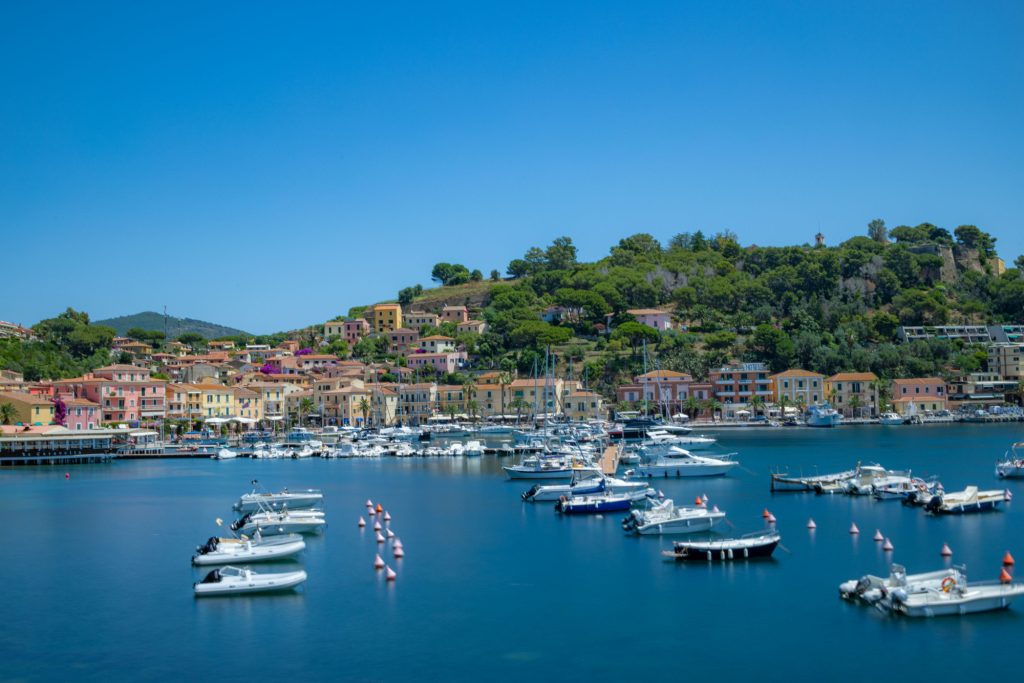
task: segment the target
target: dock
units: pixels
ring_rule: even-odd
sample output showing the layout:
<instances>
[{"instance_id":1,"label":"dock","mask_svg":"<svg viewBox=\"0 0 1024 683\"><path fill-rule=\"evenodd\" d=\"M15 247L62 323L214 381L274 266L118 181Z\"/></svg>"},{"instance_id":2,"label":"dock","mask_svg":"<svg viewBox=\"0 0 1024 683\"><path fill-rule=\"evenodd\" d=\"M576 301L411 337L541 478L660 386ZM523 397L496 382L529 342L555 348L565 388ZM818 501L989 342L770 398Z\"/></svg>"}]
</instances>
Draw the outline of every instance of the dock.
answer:
<instances>
[{"instance_id":1,"label":"dock","mask_svg":"<svg viewBox=\"0 0 1024 683\"><path fill-rule=\"evenodd\" d=\"M619 459L621 454L621 450L620 446L614 445L608 445L605 449L601 459L601 468L603 473L608 476L615 476L619 463Z\"/></svg>"}]
</instances>

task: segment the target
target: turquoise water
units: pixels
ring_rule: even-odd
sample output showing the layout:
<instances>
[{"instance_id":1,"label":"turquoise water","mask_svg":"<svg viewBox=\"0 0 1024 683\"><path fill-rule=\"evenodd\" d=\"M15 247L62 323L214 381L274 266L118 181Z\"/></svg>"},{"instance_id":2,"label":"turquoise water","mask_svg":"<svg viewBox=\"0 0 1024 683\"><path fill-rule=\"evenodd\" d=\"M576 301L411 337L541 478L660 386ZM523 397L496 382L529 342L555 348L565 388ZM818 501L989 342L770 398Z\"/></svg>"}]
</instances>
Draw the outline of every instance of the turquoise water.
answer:
<instances>
[{"instance_id":1,"label":"turquoise water","mask_svg":"<svg viewBox=\"0 0 1024 683\"><path fill-rule=\"evenodd\" d=\"M915 572L941 568L940 546L947 541L974 580L995 579L1006 549L1024 561L1024 512L1019 501L994 514L935 518L895 502L877 503L867 498L769 492L768 473L774 465L821 472L851 467L858 459L940 476L947 489L1004 487L993 475L993 463L1023 431L1019 425L940 425L916 427L722 431L725 449L738 451L744 470L724 479L659 481L665 494L684 504L702 492L727 513L737 533L760 529L765 506L776 515L785 546L772 561L716 565L672 563L659 557L669 539L624 537L619 517L560 518L549 504L524 504L518 494L530 484L504 481L498 458L268 461L139 461L69 468L0 471L0 586L0 680L165 681L189 675L196 680L618 680L645 677L786 680L825 676L843 682L875 677L1014 675L1020 667L1013 653L1024 631L1024 601L1005 612L917 621L895 618L839 600L836 588L842 580L887 571L887 557L871 537L877 527L893 540L893 558ZM214 518L231 519L230 505L254 477L271 487L324 488L329 526L323 536L310 538L300 561L310 580L296 594L195 600L190 585L202 574L188 563L194 547L215 533ZM388 585L373 568L373 530L356 528L367 497L384 504L405 550L396 581ZM863 532L854 538L846 531L854 520ZM1024 483L1009 483L1011 490L1024 496ZM819 526L812 534L805 526L811 516Z\"/></svg>"}]
</instances>

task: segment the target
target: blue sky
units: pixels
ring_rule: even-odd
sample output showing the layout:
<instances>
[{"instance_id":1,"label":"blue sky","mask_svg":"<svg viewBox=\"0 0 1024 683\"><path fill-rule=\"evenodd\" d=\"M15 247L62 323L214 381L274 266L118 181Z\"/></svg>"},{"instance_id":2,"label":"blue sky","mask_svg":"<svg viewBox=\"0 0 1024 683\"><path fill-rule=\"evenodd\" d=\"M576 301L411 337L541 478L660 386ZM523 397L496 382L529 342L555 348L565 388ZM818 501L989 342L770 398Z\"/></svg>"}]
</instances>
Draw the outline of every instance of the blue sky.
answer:
<instances>
[{"instance_id":1,"label":"blue sky","mask_svg":"<svg viewBox=\"0 0 1024 683\"><path fill-rule=\"evenodd\" d=\"M598 258L622 236L645 230L664 240L679 231L733 229L744 244L806 243L820 229L831 244L864 232L867 221L880 216L891 226L928 221L949 228L971 222L997 236L999 253L1009 262L1024 251L1024 4L1018 2L456 3L80 3L7 3L0 8L0 231L7 294L0 304L0 318L29 324L73 305L98 318L168 307L168 312L265 332L321 321L428 279L435 261L455 261L487 272L562 234L573 236L584 259Z\"/></svg>"}]
</instances>

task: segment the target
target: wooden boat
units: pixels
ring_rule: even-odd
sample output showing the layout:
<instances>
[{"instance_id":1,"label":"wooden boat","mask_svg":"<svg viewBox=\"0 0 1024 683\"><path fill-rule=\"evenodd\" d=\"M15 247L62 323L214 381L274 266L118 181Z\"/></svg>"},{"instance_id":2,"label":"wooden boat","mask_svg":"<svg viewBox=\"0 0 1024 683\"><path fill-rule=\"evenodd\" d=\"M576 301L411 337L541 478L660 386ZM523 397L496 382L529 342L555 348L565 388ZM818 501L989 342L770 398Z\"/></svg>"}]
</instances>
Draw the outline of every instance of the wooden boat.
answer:
<instances>
[{"instance_id":1,"label":"wooden boat","mask_svg":"<svg viewBox=\"0 0 1024 683\"><path fill-rule=\"evenodd\" d=\"M702 541L678 541L673 544L673 550L663 552L664 556L680 561L727 561L770 557L782 539L776 531L756 532L738 538Z\"/></svg>"},{"instance_id":2,"label":"wooden boat","mask_svg":"<svg viewBox=\"0 0 1024 683\"><path fill-rule=\"evenodd\" d=\"M856 474L856 470L849 470L836 473L811 476L792 476L787 473L771 473L771 492L794 491L813 491L820 487L829 487L838 485L850 479Z\"/></svg>"}]
</instances>

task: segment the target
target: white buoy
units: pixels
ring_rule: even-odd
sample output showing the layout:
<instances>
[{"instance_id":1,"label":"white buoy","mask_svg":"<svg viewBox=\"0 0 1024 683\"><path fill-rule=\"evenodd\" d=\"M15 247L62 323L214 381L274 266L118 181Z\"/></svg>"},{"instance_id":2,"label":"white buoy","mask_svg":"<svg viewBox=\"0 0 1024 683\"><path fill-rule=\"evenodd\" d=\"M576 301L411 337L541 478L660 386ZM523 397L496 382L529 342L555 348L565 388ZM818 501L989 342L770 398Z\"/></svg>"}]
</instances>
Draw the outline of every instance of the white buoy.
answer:
<instances>
[{"instance_id":1,"label":"white buoy","mask_svg":"<svg viewBox=\"0 0 1024 683\"><path fill-rule=\"evenodd\" d=\"M376 554L374 562L374 568L378 570L382 569L385 565L384 561L379 554Z\"/></svg>"},{"instance_id":2,"label":"white buoy","mask_svg":"<svg viewBox=\"0 0 1024 683\"><path fill-rule=\"evenodd\" d=\"M373 506L373 504L371 500L369 499L366 500L365 506L368 508L372 508Z\"/></svg>"},{"instance_id":3,"label":"white buoy","mask_svg":"<svg viewBox=\"0 0 1024 683\"><path fill-rule=\"evenodd\" d=\"M894 549L893 545L889 539L885 537L882 549L886 552L890 552Z\"/></svg>"},{"instance_id":4,"label":"white buoy","mask_svg":"<svg viewBox=\"0 0 1024 683\"><path fill-rule=\"evenodd\" d=\"M396 572L388 566L385 566L385 576L387 581L394 581L397 576Z\"/></svg>"},{"instance_id":5,"label":"white buoy","mask_svg":"<svg viewBox=\"0 0 1024 683\"><path fill-rule=\"evenodd\" d=\"M665 497L663 491L659 490L658 493L658 498L660 499L664 499Z\"/></svg>"},{"instance_id":6,"label":"white buoy","mask_svg":"<svg viewBox=\"0 0 1024 683\"><path fill-rule=\"evenodd\" d=\"M383 518L385 522L390 522L391 520L391 516L389 512L385 511L384 516Z\"/></svg>"},{"instance_id":7,"label":"white buoy","mask_svg":"<svg viewBox=\"0 0 1024 683\"><path fill-rule=\"evenodd\" d=\"M399 546L394 546L393 551L394 557L399 559L404 557L404 551L403 547Z\"/></svg>"},{"instance_id":8,"label":"white buoy","mask_svg":"<svg viewBox=\"0 0 1024 683\"><path fill-rule=\"evenodd\" d=\"M379 521L375 521L373 527L374 531L381 531L382 527L380 522Z\"/></svg>"},{"instance_id":9,"label":"white buoy","mask_svg":"<svg viewBox=\"0 0 1024 683\"><path fill-rule=\"evenodd\" d=\"M873 539L876 542L881 542L886 539L885 538L881 531L877 529L876 530Z\"/></svg>"},{"instance_id":10,"label":"white buoy","mask_svg":"<svg viewBox=\"0 0 1024 683\"><path fill-rule=\"evenodd\" d=\"M855 535L860 533L858 528L856 524L852 523L850 528L849 533Z\"/></svg>"},{"instance_id":11,"label":"white buoy","mask_svg":"<svg viewBox=\"0 0 1024 683\"><path fill-rule=\"evenodd\" d=\"M361 529L362 528L366 526L366 522L364 518L360 517L358 521L358 525Z\"/></svg>"},{"instance_id":12,"label":"white buoy","mask_svg":"<svg viewBox=\"0 0 1024 683\"><path fill-rule=\"evenodd\" d=\"M720 511L717 505L714 505L712 508L712 512L718 513Z\"/></svg>"},{"instance_id":13,"label":"white buoy","mask_svg":"<svg viewBox=\"0 0 1024 683\"><path fill-rule=\"evenodd\" d=\"M1011 501L1013 496L1011 492L1007 489L1004 492L1004 498L1007 502Z\"/></svg>"},{"instance_id":14,"label":"white buoy","mask_svg":"<svg viewBox=\"0 0 1024 683\"><path fill-rule=\"evenodd\" d=\"M708 502L708 497L705 492L703 495L702 493L702 499L705 504Z\"/></svg>"},{"instance_id":15,"label":"white buoy","mask_svg":"<svg viewBox=\"0 0 1024 683\"><path fill-rule=\"evenodd\" d=\"M950 557L954 554L948 545L944 543L940 553L942 557Z\"/></svg>"},{"instance_id":16,"label":"white buoy","mask_svg":"<svg viewBox=\"0 0 1024 683\"><path fill-rule=\"evenodd\" d=\"M378 543L384 543L385 541L385 537L379 532L377 532L376 537L377 544Z\"/></svg>"},{"instance_id":17,"label":"white buoy","mask_svg":"<svg viewBox=\"0 0 1024 683\"><path fill-rule=\"evenodd\" d=\"M767 521L770 524L775 524L777 520L773 513L768 516Z\"/></svg>"},{"instance_id":18,"label":"white buoy","mask_svg":"<svg viewBox=\"0 0 1024 683\"><path fill-rule=\"evenodd\" d=\"M385 537L389 539L394 537L395 535L391 529L386 529L385 532Z\"/></svg>"},{"instance_id":19,"label":"white buoy","mask_svg":"<svg viewBox=\"0 0 1024 683\"><path fill-rule=\"evenodd\" d=\"M368 515L372 517L376 514L375 510L371 507L369 508L368 509Z\"/></svg>"},{"instance_id":20,"label":"white buoy","mask_svg":"<svg viewBox=\"0 0 1024 683\"><path fill-rule=\"evenodd\" d=\"M816 524L812 517L808 522L807 524L807 528L811 530L817 529L816 528Z\"/></svg>"},{"instance_id":21,"label":"white buoy","mask_svg":"<svg viewBox=\"0 0 1024 683\"><path fill-rule=\"evenodd\" d=\"M403 546L402 542L400 538L396 537L393 542L393 546L396 548L402 548Z\"/></svg>"}]
</instances>

